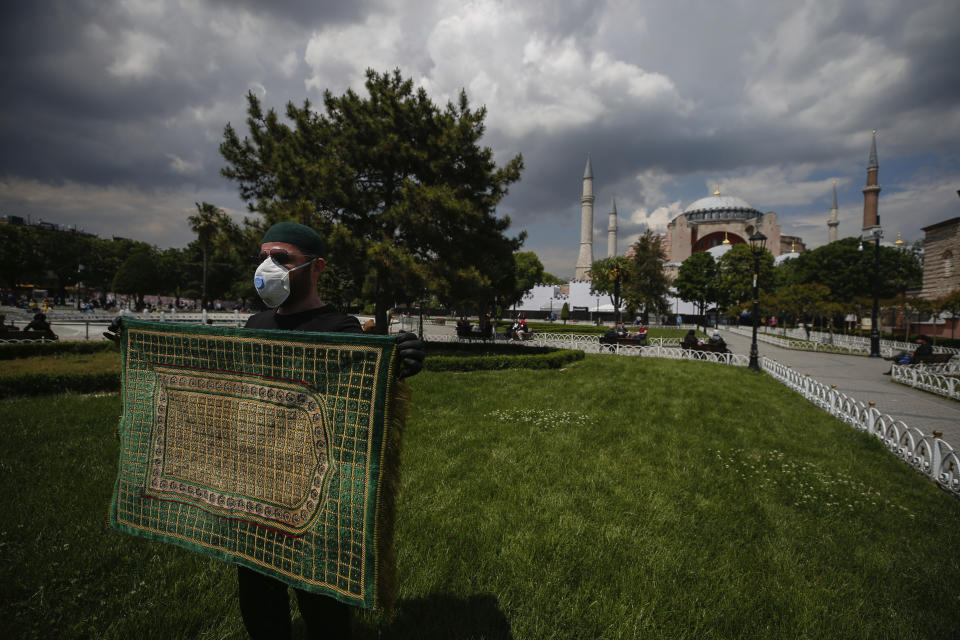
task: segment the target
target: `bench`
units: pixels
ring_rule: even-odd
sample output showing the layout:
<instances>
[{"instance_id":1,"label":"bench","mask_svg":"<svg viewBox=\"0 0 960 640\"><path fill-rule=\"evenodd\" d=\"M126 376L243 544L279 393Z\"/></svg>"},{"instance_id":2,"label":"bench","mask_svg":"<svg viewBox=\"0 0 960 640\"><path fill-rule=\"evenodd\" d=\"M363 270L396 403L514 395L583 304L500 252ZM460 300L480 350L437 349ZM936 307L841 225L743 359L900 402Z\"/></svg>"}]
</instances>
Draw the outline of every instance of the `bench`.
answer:
<instances>
[{"instance_id":1,"label":"bench","mask_svg":"<svg viewBox=\"0 0 960 640\"><path fill-rule=\"evenodd\" d=\"M909 363L912 364L925 364L948 363L952 358L954 354L946 353L933 353L935 354L923 355L917 357L916 361Z\"/></svg>"},{"instance_id":2,"label":"bench","mask_svg":"<svg viewBox=\"0 0 960 640\"><path fill-rule=\"evenodd\" d=\"M494 334L492 326L488 327L487 331L473 330L471 325L458 323L456 330L457 337L461 339L474 340L485 340L494 339Z\"/></svg>"},{"instance_id":3,"label":"bench","mask_svg":"<svg viewBox=\"0 0 960 640\"><path fill-rule=\"evenodd\" d=\"M729 351L725 345L705 343L705 344L695 347L691 350L707 352L724 353L728 353Z\"/></svg>"},{"instance_id":4,"label":"bench","mask_svg":"<svg viewBox=\"0 0 960 640\"><path fill-rule=\"evenodd\" d=\"M602 336L599 340L599 344L606 345L631 346L645 346L647 343L646 338L636 338L612 337Z\"/></svg>"}]
</instances>

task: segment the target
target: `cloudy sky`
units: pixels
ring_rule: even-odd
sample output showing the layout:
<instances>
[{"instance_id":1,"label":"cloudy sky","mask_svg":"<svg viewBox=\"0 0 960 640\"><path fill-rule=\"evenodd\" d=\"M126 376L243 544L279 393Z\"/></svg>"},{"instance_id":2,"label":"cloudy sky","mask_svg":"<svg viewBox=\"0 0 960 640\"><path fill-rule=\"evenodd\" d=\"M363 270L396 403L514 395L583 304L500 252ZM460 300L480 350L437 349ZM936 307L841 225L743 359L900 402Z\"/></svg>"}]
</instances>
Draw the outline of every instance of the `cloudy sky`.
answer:
<instances>
[{"instance_id":1,"label":"cloudy sky","mask_svg":"<svg viewBox=\"0 0 960 640\"><path fill-rule=\"evenodd\" d=\"M222 178L218 146L227 121L244 131L244 94L253 90L269 108L362 87L364 69L401 69L441 104L465 88L472 104L488 106L487 143L501 162L521 152L527 169L500 207L553 274L570 278L578 252L581 179L588 151L592 154L595 183L595 257L606 257L606 214L615 196L620 216L620 251L647 226L657 231L693 201L719 188L781 218L782 233L801 235L812 248L825 242L832 181L838 182L842 237L858 233L871 129L878 129L881 192L880 216L888 238L920 239L922 227L960 214L960 4L954 0L737 0L539 0L504 2L489 0L309 0L16 0L5 3L0 34L0 213L75 226L104 236L123 235L163 246L184 246L191 238L186 220L198 201L209 201L242 218L245 210L234 185Z\"/></svg>"}]
</instances>

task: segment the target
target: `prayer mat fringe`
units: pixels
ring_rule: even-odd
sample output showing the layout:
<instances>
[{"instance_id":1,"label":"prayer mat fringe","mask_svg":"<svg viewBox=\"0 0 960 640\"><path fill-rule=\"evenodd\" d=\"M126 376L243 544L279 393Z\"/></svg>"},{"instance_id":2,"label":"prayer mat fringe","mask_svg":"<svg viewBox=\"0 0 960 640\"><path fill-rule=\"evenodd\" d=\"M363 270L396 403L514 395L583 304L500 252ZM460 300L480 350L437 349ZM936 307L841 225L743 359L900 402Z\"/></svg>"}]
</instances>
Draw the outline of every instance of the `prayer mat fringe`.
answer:
<instances>
[{"instance_id":1,"label":"prayer mat fringe","mask_svg":"<svg viewBox=\"0 0 960 640\"><path fill-rule=\"evenodd\" d=\"M377 518L377 541L379 565L377 569L377 595L375 607L382 611L388 622L393 617L397 582L395 550L393 544L396 513L396 493L400 485L400 457L403 432L405 427L412 395L411 389L400 379L395 379L389 398L388 431L384 446L384 459L381 486L381 496Z\"/></svg>"}]
</instances>

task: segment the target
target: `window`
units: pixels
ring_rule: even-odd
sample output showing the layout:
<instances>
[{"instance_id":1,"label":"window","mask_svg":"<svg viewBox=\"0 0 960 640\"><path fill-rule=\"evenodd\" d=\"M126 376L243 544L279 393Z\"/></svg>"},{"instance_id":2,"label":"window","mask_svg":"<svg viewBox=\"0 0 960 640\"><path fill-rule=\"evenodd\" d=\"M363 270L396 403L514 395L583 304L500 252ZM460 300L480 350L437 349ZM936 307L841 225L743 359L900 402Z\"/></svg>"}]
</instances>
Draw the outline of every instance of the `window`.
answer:
<instances>
[{"instance_id":1,"label":"window","mask_svg":"<svg viewBox=\"0 0 960 640\"><path fill-rule=\"evenodd\" d=\"M953 270L953 256L952 251L948 250L944 252L942 257L943 267L943 273L945 278L951 277Z\"/></svg>"}]
</instances>

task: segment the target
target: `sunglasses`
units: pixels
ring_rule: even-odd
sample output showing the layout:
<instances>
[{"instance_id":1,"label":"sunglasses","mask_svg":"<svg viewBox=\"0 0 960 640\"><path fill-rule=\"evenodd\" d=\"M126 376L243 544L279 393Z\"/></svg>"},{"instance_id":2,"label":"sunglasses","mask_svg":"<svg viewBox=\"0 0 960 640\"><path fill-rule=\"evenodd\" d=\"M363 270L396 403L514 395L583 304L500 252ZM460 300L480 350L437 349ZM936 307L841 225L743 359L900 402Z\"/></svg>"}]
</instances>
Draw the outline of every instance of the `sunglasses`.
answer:
<instances>
[{"instance_id":1,"label":"sunglasses","mask_svg":"<svg viewBox=\"0 0 960 640\"><path fill-rule=\"evenodd\" d=\"M258 262L262 262L269 257L279 264L290 264L296 260L298 256L292 255L285 249L272 249L268 252L261 251L257 256ZM310 254L300 254L305 258L310 259L318 257Z\"/></svg>"}]
</instances>

